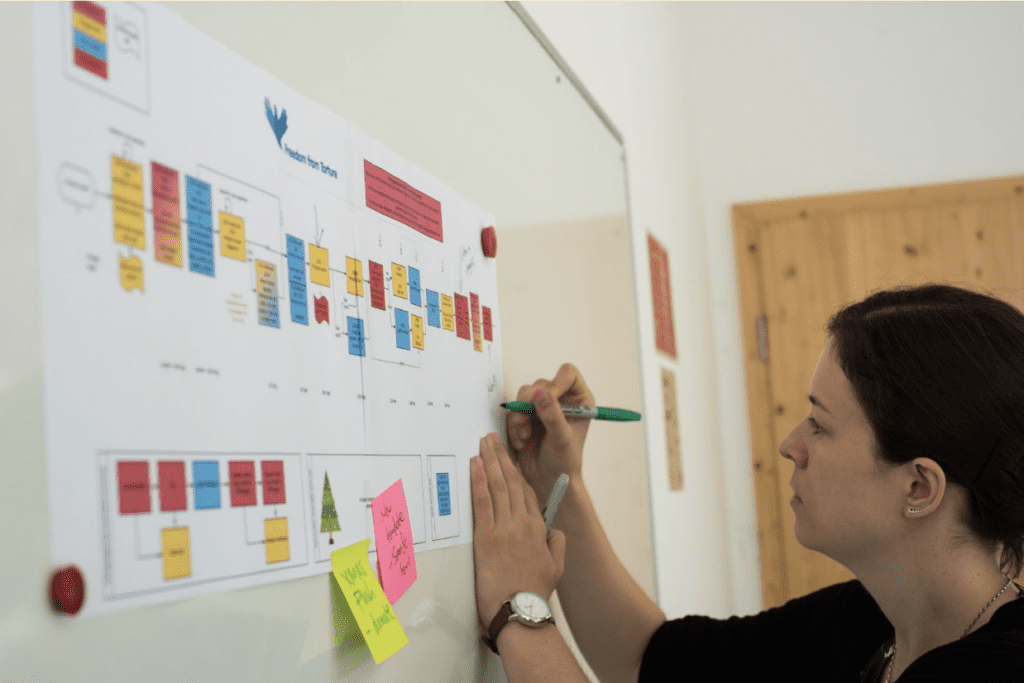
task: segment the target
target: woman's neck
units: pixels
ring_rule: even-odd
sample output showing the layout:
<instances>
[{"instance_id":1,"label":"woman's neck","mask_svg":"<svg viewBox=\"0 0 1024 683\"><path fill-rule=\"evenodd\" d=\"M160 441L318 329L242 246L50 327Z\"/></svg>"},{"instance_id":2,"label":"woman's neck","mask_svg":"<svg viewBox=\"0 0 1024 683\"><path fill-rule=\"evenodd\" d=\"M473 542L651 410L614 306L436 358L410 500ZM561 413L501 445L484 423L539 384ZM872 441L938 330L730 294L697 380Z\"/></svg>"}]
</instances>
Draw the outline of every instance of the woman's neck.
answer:
<instances>
[{"instance_id":1,"label":"woman's neck","mask_svg":"<svg viewBox=\"0 0 1024 683\"><path fill-rule=\"evenodd\" d=\"M912 662L930 650L955 641L981 628L1001 606L1017 598L1018 594L1014 584L1007 585L1007 580L990 557L975 554L959 553L958 557L946 556L945 561L924 562L902 552L899 557L908 563L903 566L897 565L856 573L859 579L875 600L894 628L896 649L894 667L889 681L894 681Z\"/></svg>"}]
</instances>

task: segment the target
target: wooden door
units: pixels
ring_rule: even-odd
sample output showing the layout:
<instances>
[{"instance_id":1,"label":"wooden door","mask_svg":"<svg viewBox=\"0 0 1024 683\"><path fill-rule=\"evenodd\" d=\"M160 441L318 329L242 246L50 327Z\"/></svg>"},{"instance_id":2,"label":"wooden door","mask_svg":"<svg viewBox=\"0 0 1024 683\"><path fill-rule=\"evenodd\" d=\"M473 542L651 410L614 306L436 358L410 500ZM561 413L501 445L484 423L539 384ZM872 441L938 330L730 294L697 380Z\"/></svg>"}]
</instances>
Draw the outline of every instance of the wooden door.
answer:
<instances>
[{"instance_id":1,"label":"wooden door","mask_svg":"<svg viewBox=\"0 0 1024 683\"><path fill-rule=\"evenodd\" d=\"M793 463L780 457L777 445L809 411L807 396L810 379L827 336L824 328L831 314L844 304L864 298L870 292L895 286L938 282L987 291L1024 310L1024 176L995 180L734 206L734 226L745 343L748 401L765 609L828 585L853 578L853 573L824 555L801 547L794 537L789 483Z\"/></svg>"}]
</instances>

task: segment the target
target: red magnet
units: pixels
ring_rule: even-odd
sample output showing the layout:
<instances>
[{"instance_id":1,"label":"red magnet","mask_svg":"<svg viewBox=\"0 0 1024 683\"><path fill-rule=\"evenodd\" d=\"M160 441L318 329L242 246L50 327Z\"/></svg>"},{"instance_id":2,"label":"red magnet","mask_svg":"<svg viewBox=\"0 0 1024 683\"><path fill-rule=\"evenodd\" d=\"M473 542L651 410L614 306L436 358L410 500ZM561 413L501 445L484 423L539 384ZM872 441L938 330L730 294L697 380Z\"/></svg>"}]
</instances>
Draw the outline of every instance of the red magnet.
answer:
<instances>
[{"instance_id":1,"label":"red magnet","mask_svg":"<svg viewBox=\"0 0 1024 683\"><path fill-rule=\"evenodd\" d=\"M497 246L496 235L494 227L487 227L483 229L481 240L482 240L483 252L486 257L495 258Z\"/></svg>"},{"instance_id":2,"label":"red magnet","mask_svg":"<svg viewBox=\"0 0 1024 683\"><path fill-rule=\"evenodd\" d=\"M74 565L69 565L53 575L51 582L51 597L56 610L70 614L76 614L80 609L84 601L85 593L84 579L80 570Z\"/></svg>"}]
</instances>

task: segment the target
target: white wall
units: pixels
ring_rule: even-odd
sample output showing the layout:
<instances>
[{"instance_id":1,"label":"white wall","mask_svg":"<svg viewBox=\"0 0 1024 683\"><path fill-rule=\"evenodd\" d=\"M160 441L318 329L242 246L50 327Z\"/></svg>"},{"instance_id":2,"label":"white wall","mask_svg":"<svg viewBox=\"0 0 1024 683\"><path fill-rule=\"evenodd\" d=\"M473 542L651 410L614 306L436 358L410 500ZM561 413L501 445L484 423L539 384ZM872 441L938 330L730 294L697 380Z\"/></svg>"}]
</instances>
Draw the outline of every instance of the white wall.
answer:
<instances>
[{"instance_id":1,"label":"white wall","mask_svg":"<svg viewBox=\"0 0 1024 683\"><path fill-rule=\"evenodd\" d=\"M674 292L686 486L681 494L667 490L661 422L648 421L659 600L669 617L692 613L722 616L760 611L759 563L750 462L750 444L730 209L734 203L917 185L1024 173L1024 5L1017 3L524 3L525 7L623 133L628 157L632 219L640 239L648 229L669 246ZM661 408L657 366L675 366L654 354L646 247L638 243L638 272L646 405L649 413Z\"/></svg>"}]
</instances>

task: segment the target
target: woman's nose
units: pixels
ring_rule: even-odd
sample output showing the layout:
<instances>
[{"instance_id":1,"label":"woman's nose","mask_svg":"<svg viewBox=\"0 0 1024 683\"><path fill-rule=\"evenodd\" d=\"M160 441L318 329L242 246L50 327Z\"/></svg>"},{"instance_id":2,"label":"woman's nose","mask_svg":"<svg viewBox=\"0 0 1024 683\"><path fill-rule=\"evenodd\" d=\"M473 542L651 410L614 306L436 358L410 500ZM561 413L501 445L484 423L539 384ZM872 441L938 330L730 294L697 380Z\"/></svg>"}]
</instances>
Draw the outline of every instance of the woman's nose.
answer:
<instances>
[{"instance_id":1,"label":"woman's nose","mask_svg":"<svg viewBox=\"0 0 1024 683\"><path fill-rule=\"evenodd\" d=\"M806 447L800 439L798 434L799 424L783 439L779 446L779 452L782 457L791 460L799 467L804 467L806 464Z\"/></svg>"}]
</instances>

